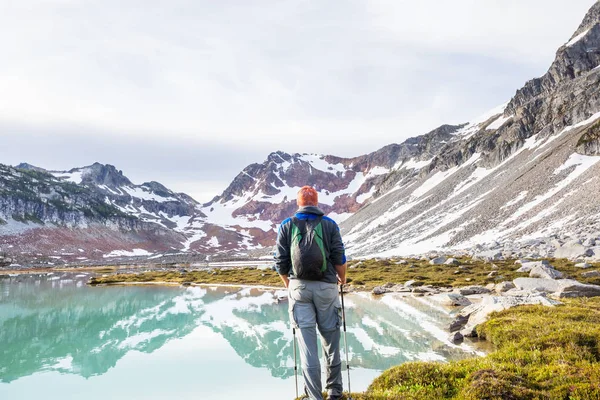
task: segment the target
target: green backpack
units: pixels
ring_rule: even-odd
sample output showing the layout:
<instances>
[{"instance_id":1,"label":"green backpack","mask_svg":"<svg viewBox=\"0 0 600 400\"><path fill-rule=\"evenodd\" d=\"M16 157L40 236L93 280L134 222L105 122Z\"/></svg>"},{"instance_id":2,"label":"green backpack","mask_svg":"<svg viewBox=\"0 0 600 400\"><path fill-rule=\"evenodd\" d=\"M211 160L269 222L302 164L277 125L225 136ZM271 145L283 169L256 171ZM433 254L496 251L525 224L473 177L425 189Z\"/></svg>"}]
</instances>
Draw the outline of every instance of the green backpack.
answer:
<instances>
[{"instance_id":1,"label":"green backpack","mask_svg":"<svg viewBox=\"0 0 600 400\"><path fill-rule=\"evenodd\" d=\"M327 258L324 245L323 238L322 218L320 217L312 221L303 220L293 217L292 220L291 253L292 267L296 278L301 279L315 281L322 280L327 269Z\"/></svg>"}]
</instances>

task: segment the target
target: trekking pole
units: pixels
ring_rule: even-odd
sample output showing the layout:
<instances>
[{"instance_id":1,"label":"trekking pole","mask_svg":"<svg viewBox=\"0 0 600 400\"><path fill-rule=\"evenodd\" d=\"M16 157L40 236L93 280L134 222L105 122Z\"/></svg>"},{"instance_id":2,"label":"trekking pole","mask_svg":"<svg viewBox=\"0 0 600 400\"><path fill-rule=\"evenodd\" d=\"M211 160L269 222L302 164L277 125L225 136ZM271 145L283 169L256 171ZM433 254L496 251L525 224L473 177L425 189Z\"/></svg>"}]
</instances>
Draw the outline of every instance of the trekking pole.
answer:
<instances>
[{"instance_id":1,"label":"trekking pole","mask_svg":"<svg viewBox=\"0 0 600 400\"><path fill-rule=\"evenodd\" d=\"M348 347L346 329L346 321L343 290L343 285L340 285L340 289L342 309L343 328L344 332L344 340L346 356L346 362L348 377L348 399L351 400L350 372L350 368L348 356Z\"/></svg>"},{"instance_id":2,"label":"trekking pole","mask_svg":"<svg viewBox=\"0 0 600 400\"><path fill-rule=\"evenodd\" d=\"M298 391L298 379L297 360L296 339L295 328L291 328L293 329L293 342L294 360L294 364L295 380L296 400L299 396Z\"/></svg>"}]
</instances>

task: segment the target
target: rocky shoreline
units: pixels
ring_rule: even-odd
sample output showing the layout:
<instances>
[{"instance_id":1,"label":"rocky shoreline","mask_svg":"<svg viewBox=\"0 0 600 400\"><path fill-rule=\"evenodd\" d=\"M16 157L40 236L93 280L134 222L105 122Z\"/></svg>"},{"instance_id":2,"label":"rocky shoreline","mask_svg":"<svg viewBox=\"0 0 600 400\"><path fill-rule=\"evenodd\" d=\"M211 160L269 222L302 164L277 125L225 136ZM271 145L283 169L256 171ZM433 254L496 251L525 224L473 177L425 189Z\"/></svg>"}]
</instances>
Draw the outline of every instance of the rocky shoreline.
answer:
<instances>
[{"instance_id":1,"label":"rocky shoreline","mask_svg":"<svg viewBox=\"0 0 600 400\"><path fill-rule=\"evenodd\" d=\"M464 307L447 329L451 332L450 340L455 343L461 343L465 337L477 337L477 326L488 320L490 314L521 305L541 305L551 307L563 304L559 299L568 298L591 297L600 296L600 285L585 284L573 279L565 279L564 274L557 270L547 261L538 261L516 260L515 265L515 271L521 273L529 273L529 277L520 277L510 281L504 281L483 286L476 285L457 288L437 288L430 285L414 286L416 281L409 281L402 284L389 283L382 286L375 287L371 292L375 295L381 295L387 293L406 293L415 296L431 296L432 300L441 305L453 307ZM436 257L429 262L433 264L455 265L456 260L452 258ZM586 269L593 267L589 263L583 262L574 265L578 268ZM582 273L588 276L600 276L600 272L595 270ZM478 302L472 303L473 297L477 298Z\"/></svg>"}]
</instances>

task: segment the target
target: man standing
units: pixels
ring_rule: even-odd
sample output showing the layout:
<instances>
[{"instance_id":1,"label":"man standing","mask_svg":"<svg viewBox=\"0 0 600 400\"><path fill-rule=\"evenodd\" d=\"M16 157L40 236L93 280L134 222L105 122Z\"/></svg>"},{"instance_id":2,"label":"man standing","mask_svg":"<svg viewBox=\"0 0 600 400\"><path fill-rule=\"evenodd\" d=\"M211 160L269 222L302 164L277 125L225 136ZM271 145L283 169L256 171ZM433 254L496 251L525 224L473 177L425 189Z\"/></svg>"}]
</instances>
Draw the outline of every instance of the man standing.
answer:
<instances>
[{"instance_id":1,"label":"man standing","mask_svg":"<svg viewBox=\"0 0 600 400\"><path fill-rule=\"evenodd\" d=\"M341 307L338 295L338 283L346 284L346 257L338 225L318 208L318 194L314 188L306 186L300 189L297 196L298 210L294 216L283 221L278 232L275 260L277 270L288 291L289 301L290 321L299 334L299 347L306 394L313 400L322 400L321 369L318 352L316 327L318 327L326 360L327 378L325 387L331 400L341 399L342 393L342 369L340 353L340 341Z\"/></svg>"}]
</instances>

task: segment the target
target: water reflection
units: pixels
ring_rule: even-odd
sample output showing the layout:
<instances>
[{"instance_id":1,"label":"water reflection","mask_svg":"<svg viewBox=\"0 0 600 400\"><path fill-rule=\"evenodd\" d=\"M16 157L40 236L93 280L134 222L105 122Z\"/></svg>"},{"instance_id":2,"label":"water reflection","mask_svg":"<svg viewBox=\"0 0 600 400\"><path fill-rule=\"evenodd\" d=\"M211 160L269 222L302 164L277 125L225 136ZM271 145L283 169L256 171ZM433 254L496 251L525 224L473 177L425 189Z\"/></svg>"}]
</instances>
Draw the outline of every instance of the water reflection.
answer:
<instances>
[{"instance_id":1,"label":"water reflection","mask_svg":"<svg viewBox=\"0 0 600 400\"><path fill-rule=\"evenodd\" d=\"M85 287L88 276L61 276L12 277L0 280L0 382L7 383L41 371L55 371L77 375L87 378L104 374L130 351L151 353L173 340L186 337L199 326L206 326L226 340L244 363L256 368L266 368L274 378L287 378L293 375L292 334L287 321L287 303L279 303L277 294L253 289L141 287ZM417 298L408 302L389 296L380 301L371 299L369 295L347 295L348 338L352 366L379 371L408 360L440 360L462 358L471 355L472 350L466 346L454 346L444 340L446 335L440 327L451 319L447 311L433 308ZM210 368L198 360L199 368Z\"/></svg>"}]
</instances>

